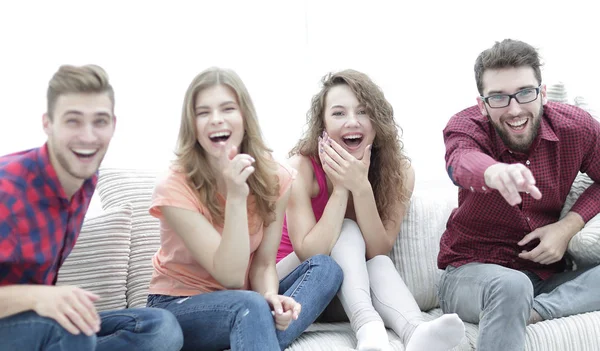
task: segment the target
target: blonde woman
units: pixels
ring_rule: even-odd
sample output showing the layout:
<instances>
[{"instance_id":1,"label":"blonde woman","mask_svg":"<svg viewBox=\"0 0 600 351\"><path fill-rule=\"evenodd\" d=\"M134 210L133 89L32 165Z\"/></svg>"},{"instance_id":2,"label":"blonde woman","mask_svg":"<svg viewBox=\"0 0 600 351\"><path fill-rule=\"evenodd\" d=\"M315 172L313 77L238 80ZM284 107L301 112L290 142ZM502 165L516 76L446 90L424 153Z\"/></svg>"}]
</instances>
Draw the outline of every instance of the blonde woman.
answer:
<instances>
[{"instance_id":1,"label":"blonde woman","mask_svg":"<svg viewBox=\"0 0 600 351\"><path fill-rule=\"evenodd\" d=\"M464 325L456 315L445 315L431 322L424 322L419 308L388 256L398 235L414 186L414 172L408 159L404 153L394 120L392 107L379 87L365 74L350 70L324 76L322 90L312 98L312 105L308 115L308 130L290 153L290 162L298 172L294 187L291 191L282 240L278 254L278 270L282 273L299 262L296 256L301 259L320 254L330 255L341 266L345 277L338 297L357 337L359 350L387 350L389 343L385 327L391 327L403 341L409 351L421 350L438 351L450 349L459 343L464 333Z\"/></svg>"},{"instance_id":2,"label":"blonde woman","mask_svg":"<svg viewBox=\"0 0 600 351\"><path fill-rule=\"evenodd\" d=\"M279 282L275 267L276 255L281 236L283 219L295 172L274 161L262 138L252 100L238 75L230 70L211 68L197 75L190 85L185 96L178 142L176 161L165 177L156 185L150 212L161 221L161 246L153 259L154 271L150 286L149 306L164 308L174 314L182 327L184 338L183 350L283 350L313 322L339 290L342 278L341 268L331 259L323 255L312 256Z\"/></svg>"}]
</instances>

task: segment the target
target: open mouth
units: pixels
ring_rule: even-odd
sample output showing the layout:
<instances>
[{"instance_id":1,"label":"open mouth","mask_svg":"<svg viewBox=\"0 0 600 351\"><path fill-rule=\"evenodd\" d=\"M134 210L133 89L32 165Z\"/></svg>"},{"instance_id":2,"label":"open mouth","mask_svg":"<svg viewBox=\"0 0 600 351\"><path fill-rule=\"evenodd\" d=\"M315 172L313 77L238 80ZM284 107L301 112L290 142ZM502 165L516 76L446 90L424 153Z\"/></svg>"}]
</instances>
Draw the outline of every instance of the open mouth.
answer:
<instances>
[{"instance_id":1,"label":"open mouth","mask_svg":"<svg viewBox=\"0 0 600 351\"><path fill-rule=\"evenodd\" d=\"M230 138L231 134L231 132L227 131L223 131L221 132L217 132L209 134L209 138L212 142L216 143L225 142Z\"/></svg>"},{"instance_id":2,"label":"open mouth","mask_svg":"<svg viewBox=\"0 0 600 351\"><path fill-rule=\"evenodd\" d=\"M71 149L72 152L79 158L84 160L93 158L97 153L98 153L99 149Z\"/></svg>"},{"instance_id":3,"label":"open mouth","mask_svg":"<svg viewBox=\"0 0 600 351\"><path fill-rule=\"evenodd\" d=\"M357 147L362 143L363 139L363 135L361 134L348 134L350 135L343 136L342 139L343 143L350 148L355 148Z\"/></svg>"},{"instance_id":4,"label":"open mouth","mask_svg":"<svg viewBox=\"0 0 600 351\"><path fill-rule=\"evenodd\" d=\"M505 122L509 128L510 129L517 132L522 131L525 129L528 124L529 119L527 118L521 118L517 119L514 119L510 121Z\"/></svg>"}]
</instances>

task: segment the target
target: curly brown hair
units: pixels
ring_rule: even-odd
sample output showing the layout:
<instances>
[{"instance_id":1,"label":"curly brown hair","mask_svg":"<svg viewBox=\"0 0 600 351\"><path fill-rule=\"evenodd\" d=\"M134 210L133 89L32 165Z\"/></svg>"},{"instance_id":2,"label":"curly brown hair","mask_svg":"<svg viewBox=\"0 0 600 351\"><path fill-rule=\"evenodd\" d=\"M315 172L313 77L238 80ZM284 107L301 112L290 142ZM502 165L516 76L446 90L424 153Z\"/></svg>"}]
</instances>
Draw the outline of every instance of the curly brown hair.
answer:
<instances>
[{"instance_id":1,"label":"curly brown hair","mask_svg":"<svg viewBox=\"0 0 600 351\"><path fill-rule=\"evenodd\" d=\"M406 187L406 178L405 173L410 163L409 158L403 153L404 146L400 138L401 128L395 123L392 106L386 99L381 88L374 83L366 74L353 70L345 70L335 73L329 73L322 78L322 88L317 94L313 96L310 109L307 113L307 128L302 137L289 154L290 157L297 154L318 159L318 138L325 129L325 118L324 114L326 98L331 88L340 85L347 85L352 91L361 104L365 105L368 114L376 134L371 151L371 160L368 177L373 190L378 211L381 217L382 221L394 219L394 214L390 212L398 202L405 203L409 200L409 191ZM401 191L390 191L390 189L401 189Z\"/></svg>"},{"instance_id":2,"label":"curly brown hair","mask_svg":"<svg viewBox=\"0 0 600 351\"><path fill-rule=\"evenodd\" d=\"M217 200L217 176L209 166L206 152L198 142L196 132L196 116L194 110L195 100L199 92L207 88L217 85L227 86L235 92L243 118L244 134L239 152L251 155L255 160L254 166L255 170L247 181L250 190L250 194L254 195L257 213L262 219L265 227L275 220L275 212L276 202L279 196L278 166L271 156L271 151L264 143L253 103L244 84L238 75L232 70L213 67L202 72L195 77L189 86L185 95L176 152L177 159L174 164L184 169L191 187L197 190L198 199L209 209L213 222L219 225L224 223L224 209Z\"/></svg>"}]
</instances>

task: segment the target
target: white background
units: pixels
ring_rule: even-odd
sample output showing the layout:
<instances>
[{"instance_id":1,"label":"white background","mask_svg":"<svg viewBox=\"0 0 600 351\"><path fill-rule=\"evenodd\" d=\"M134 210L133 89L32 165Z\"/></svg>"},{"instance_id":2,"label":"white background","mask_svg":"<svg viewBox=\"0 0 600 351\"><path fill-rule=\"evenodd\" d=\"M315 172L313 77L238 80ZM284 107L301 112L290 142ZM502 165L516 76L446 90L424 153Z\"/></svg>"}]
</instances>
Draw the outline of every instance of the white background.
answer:
<instances>
[{"instance_id":1,"label":"white background","mask_svg":"<svg viewBox=\"0 0 600 351\"><path fill-rule=\"evenodd\" d=\"M0 5L0 155L38 146L46 140L40 120L46 105L45 96L48 80L61 64L99 64L108 71L116 93L117 130L103 166L154 169L164 169L172 156L179 125L183 96L191 79L202 70L213 65L232 68L238 72L248 87L256 106L264 135L278 158L283 159L301 134L311 97L318 90L320 77L329 71L352 68L366 72L379 84L394 107L396 120L403 129L406 150L413 161L417 176L416 189L431 190L454 189L444 170L444 150L442 130L451 115L475 103L476 91L472 64L480 52L505 38L521 39L539 48L545 63L543 78L545 83L565 82L570 99L581 94L593 105L600 100L597 11L591 8L592 1L411 1L338 1L316 0L279 1L105 1L2 1Z\"/></svg>"}]
</instances>

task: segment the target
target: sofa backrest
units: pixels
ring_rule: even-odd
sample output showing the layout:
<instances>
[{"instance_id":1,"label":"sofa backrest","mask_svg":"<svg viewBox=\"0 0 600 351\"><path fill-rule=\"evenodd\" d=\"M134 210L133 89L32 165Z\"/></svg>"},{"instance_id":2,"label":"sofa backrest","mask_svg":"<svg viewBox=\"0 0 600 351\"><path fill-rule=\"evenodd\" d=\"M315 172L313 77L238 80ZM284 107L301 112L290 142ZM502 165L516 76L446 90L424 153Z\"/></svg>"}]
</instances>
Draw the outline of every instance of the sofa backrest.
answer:
<instances>
[{"instance_id":1,"label":"sofa backrest","mask_svg":"<svg viewBox=\"0 0 600 351\"><path fill-rule=\"evenodd\" d=\"M108 210L125 206L130 206L132 210L131 227L131 251L127 276L127 307L140 307L145 305L148 292L148 286L152 273L151 257L160 246L159 221L148 213L153 187L160 172L128 169L102 168L100 174L98 190L103 210ZM390 255L396 265L397 269L415 296L418 304L424 311L437 306L436 287L441 271L437 269L436 260L439 249L439 239L444 230L449 213L455 206L456 200L455 192L448 196L439 196L439 193L415 192L402 225L401 232Z\"/></svg>"}]
</instances>

